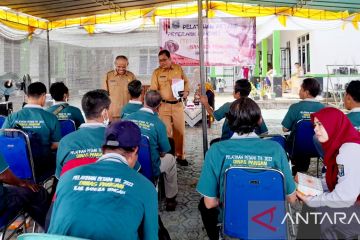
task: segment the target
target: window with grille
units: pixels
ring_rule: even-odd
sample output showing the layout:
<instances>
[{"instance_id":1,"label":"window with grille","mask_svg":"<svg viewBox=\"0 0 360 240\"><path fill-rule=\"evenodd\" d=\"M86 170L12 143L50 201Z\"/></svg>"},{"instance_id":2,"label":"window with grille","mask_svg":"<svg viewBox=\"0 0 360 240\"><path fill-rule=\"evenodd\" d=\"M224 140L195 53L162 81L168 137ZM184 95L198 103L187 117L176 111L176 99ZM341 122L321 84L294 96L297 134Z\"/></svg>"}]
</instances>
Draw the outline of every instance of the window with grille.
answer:
<instances>
[{"instance_id":1,"label":"window with grille","mask_svg":"<svg viewBox=\"0 0 360 240\"><path fill-rule=\"evenodd\" d=\"M303 68L304 72L304 74L310 72L310 37L308 32L308 34L298 37L298 61Z\"/></svg>"},{"instance_id":2,"label":"window with grille","mask_svg":"<svg viewBox=\"0 0 360 240\"><path fill-rule=\"evenodd\" d=\"M21 41L15 41L9 40L5 38L4 41L4 57L5 55L4 62L4 71L7 72L13 72L19 74L20 74L20 64L21 66L20 59L20 53Z\"/></svg>"},{"instance_id":3,"label":"window with grille","mask_svg":"<svg viewBox=\"0 0 360 240\"><path fill-rule=\"evenodd\" d=\"M155 68L156 69L158 66L158 48L148 48L146 49L140 49L139 52L139 75L151 75Z\"/></svg>"}]
</instances>

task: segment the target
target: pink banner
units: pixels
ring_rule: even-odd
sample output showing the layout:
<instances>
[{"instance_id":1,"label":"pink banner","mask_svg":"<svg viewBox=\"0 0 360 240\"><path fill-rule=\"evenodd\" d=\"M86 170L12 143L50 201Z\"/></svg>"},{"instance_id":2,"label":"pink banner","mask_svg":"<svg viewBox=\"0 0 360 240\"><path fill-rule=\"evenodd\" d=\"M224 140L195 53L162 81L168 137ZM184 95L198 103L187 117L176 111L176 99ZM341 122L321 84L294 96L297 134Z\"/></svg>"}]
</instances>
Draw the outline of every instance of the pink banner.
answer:
<instances>
[{"instance_id":1,"label":"pink banner","mask_svg":"<svg viewBox=\"0 0 360 240\"><path fill-rule=\"evenodd\" d=\"M255 64L256 46L256 23L255 18L212 18L210 19L204 19L204 57L206 66L249 66ZM184 66L199 66L199 60L198 27L197 19L186 18L184 19L161 19L160 24L160 33L161 49L166 49L170 51L173 61Z\"/></svg>"}]
</instances>

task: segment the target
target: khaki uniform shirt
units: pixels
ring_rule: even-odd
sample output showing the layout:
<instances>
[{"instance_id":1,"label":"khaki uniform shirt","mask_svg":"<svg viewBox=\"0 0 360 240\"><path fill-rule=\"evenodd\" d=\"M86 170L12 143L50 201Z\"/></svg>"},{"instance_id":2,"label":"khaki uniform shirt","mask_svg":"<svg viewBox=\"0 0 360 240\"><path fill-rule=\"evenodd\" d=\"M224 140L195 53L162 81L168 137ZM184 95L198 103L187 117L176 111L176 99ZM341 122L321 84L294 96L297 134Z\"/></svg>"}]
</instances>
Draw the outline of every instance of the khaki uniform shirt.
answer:
<instances>
[{"instance_id":1,"label":"khaki uniform shirt","mask_svg":"<svg viewBox=\"0 0 360 240\"><path fill-rule=\"evenodd\" d=\"M127 104L130 99L130 96L128 92L128 83L135 79L135 75L131 72L127 71L124 75L120 75L114 70L112 70L107 73L103 81L103 89L107 90L109 93L111 101L110 109L110 113L112 117L116 117L119 118L120 116L120 112L122 108L125 104Z\"/></svg>"},{"instance_id":2,"label":"khaki uniform shirt","mask_svg":"<svg viewBox=\"0 0 360 240\"><path fill-rule=\"evenodd\" d=\"M174 96L173 95L171 86L172 82L172 79L183 79L184 81L184 91L190 91L189 85L189 81L182 69L180 65L176 64L172 64L170 68L171 69L164 69L159 67L155 69L152 75L150 89L153 90L158 90L164 100L172 101L176 100Z\"/></svg>"}]
</instances>

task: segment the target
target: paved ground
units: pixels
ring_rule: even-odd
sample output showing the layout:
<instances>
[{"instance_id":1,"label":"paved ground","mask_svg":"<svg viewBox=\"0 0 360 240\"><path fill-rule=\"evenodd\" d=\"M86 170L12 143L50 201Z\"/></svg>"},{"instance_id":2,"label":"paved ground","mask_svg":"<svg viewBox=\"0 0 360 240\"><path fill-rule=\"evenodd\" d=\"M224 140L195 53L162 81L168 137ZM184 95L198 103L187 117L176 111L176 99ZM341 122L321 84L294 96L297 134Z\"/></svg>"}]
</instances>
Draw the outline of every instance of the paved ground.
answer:
<instances>
[{"instance_id":1,"label":"paved ground","mask_svg":"<svg viewBox=\"0 0 360 240\"><path fill-rule=\"evenodd\" d=\"M188 127L186 129L186 150L187 158L191 165L187 167L180 167L178 164L178 175L179 193L177 199L179 204L175 212L166 212L164 206L164 201L160 205L160 215L173 240L181 240L208 239L204 230L199 212L197 208L200 196L195 189L197 181L199 177L203 161L202 132L201 124L197 124L194 128ZM282 133L281 126L281 122L288 109L286 107L281 109L262 109L263 118L264 118L269 129L269 134ZM214 138L218 137L221 133L222 121L220 122L215 122L209 130L208 128L208 137L209 141ZM216 108L217 108L227 101L232 101L231 94L216 97ZM310 173L315 174L314 169L316 169L315 161L312 161ZM293 209L299 211L300 206L296 205ZM291 102L295 100L291 98Z\"/></svg>"},{"instance_id":2,"label":"paved ground","mask_svg":"<svg viewBox=\"0 0 360 240\"><path fill-rule=\"evenodd\" d=\"M160 215L173 240L183 240L208 239L204 230L203 231L202 222L197 207L200 197L195 188L200 173L203 160L202 133L201 123L192 128L188 127L186 129L186 153L187 159L190 163L190 166L186 167L182 167L178 166L178 175L179 193L177 198L178 206L175 212L166 212L165 209L164 202L160 202ZM287 107L291 102L296 101L292 95L290 100L278 100L284 102L280 105L275 105L275 108L269 109L262 109L263 116L269 129L269 133L281 133L281 127L280 123L287 110ZM220 136L221 130L222 122L215 122L209 130L208 128L208 137L209 141L214 138ZM216 97L216 109L224 103L224 102L233 100L231 94L227 93ZM72 98L73 104L79 106L80 104L80 96ZM263 107L274 106L272 105L259 103ZM16 109L18 109L20 101L16 101ZM310 169L315 169L313 163Z\"/></svg>"}]
</instances>

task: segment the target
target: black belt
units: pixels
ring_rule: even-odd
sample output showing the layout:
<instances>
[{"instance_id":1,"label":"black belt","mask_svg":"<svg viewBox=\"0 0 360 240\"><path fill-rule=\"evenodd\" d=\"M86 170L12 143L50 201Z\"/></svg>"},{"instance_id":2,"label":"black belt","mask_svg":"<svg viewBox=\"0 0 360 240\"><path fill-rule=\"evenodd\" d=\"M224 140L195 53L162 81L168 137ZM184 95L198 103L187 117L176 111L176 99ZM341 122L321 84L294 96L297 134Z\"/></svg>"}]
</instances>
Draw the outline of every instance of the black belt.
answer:
<instances>
[{"instance_id":1,"label":"black belt","mask_svg":"<svg viewBox=\"0 0 360 240\"><path fill-rule=\"evenodd\" d=\"M182 101L181 100L180 98L179 100L171 101L166 100L162 100L162 102L172 104L176 104Z\"/></svg>"}]
</instances>

